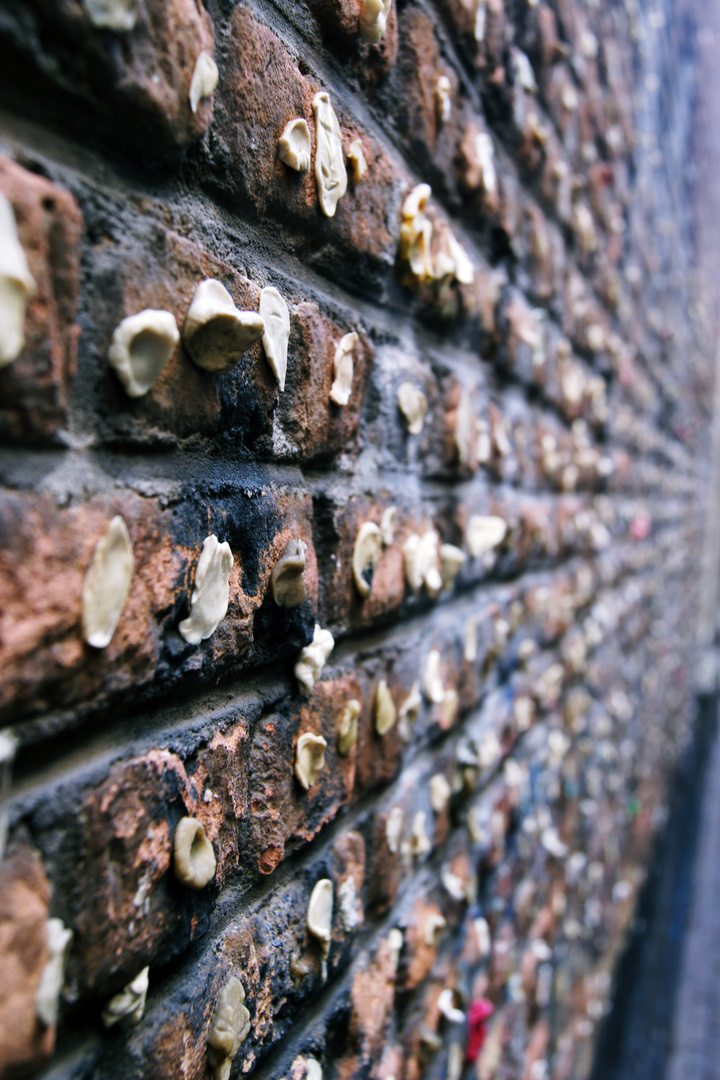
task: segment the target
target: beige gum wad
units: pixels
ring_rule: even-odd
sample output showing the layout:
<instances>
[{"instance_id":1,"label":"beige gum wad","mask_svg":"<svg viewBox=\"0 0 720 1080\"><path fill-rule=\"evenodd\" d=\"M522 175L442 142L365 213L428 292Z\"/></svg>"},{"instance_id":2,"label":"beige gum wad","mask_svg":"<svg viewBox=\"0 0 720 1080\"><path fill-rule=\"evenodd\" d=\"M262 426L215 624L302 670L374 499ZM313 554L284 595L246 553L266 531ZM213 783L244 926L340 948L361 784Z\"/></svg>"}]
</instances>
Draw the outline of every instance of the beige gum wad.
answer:
<instances>
[{"instance_id":1,"label":"beige gum wad","mask_svg":"<svg viewBox=\"0 0 720 1080\"><path fill-rule=\"evenodd\" d=\"M263 347L269 364L277 380L280 392L284 390L287 372L287 364L290 329L290 316L286 303L276 288L270 286L262 290L259 304L260 314L264 322L264 330L262 338Z\"/></svg>"},{"instance_id":2,"label":"beige gum wad","mask_svg":"<svg viewBox=\"0 0 720 1080\"><path fill-rule=\"evenodd\" d=\"M334 217L338 201L347 191L347 173L345 167L340 127L327 92L318 92L313 101L313 109L316 117L317 143L315 170L321 209L327 217Z\"/></svg>"}]
</instances>

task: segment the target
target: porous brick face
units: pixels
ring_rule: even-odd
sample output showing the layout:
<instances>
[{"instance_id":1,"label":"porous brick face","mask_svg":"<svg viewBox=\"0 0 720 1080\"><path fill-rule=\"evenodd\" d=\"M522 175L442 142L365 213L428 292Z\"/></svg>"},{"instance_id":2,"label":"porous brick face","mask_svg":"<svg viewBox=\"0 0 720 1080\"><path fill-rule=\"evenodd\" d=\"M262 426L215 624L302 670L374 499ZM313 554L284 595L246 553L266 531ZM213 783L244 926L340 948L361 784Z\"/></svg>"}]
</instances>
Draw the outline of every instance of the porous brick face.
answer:
<instances>
[{"instance_id":1,"label":"porous brick face","mask_svg":"<svg viewBox=\"0 0 720 1080\"><path fill-rule=\"evenodd\" d=\"M28 299L23 350L0 370L0 722L17 740L0 883L0 1078L51 1074L64 1080L210 1080L217 1005L232 977L241 980L250 1021L229 1075L318 1080L314 1058L326 1079L581 1080L587 1072L675 763L691 730L692 644L712 364L701 313L689 314L694 287L691 218L673 214L691 141L692 96L676 65L690 31L671 4L663 20L629 4L547 0L394 1L380 42L361 40L362 0L261 3L224 0L0 0L0 179L36 289ZM289 307L288 368L283 391L259 340L224 374L196 366L182 339L145 395L129 397L107 357L118 323L149 308L171 313L181 333L197 286L215 278L240 310L258 314L263 288L276 287ZM135 561L127 596L109 645L86 644L81 611L87 570L115 515L126 523ZM192 645L180 629L196 605L198 558L210 533L231 547L227 610L212 634ZM349 184L332 218L321 212L315 166L320 141L312 100L326 90L337 117ZM176 874L177 825L187 816L202 824L216 860L211 881L191 889ZM292 608L279 604L272 570L298 540L305 542L304 599ZM148 966L150 987L142 1015L106 1030L102 1010ZM295 117L309 124L312 168L299 174L278 157L278 138ZM293 672L317 625L332 632L334 648L310 689ZM338 345L355 333L349 403L331 401ZM218 87L191 110L189 88L201 50L218 63ZM308 926L308 910L326 880L335 900L325 940ZM397 394L407 382L425 396L422 429L411 432ZM307 790L300 781L309 737L324 739L323 764ZM662 133L653 95L664 79L681 104ZM357 566L356 538L368 522L383 534L372 558ZM53 958L52 918L73 933L64 962ZM421 182L433 188L419 218L406 201ZM358 139L368 168L360 177L345 156ZM483 998L495 1007L482 1032L473 1018ZM487 546L488 519L503 519L503 534ZM56 1019L42 1006L55 975ZM134 26L99 26L110 13Z\"/></svg>"}]
</instances>

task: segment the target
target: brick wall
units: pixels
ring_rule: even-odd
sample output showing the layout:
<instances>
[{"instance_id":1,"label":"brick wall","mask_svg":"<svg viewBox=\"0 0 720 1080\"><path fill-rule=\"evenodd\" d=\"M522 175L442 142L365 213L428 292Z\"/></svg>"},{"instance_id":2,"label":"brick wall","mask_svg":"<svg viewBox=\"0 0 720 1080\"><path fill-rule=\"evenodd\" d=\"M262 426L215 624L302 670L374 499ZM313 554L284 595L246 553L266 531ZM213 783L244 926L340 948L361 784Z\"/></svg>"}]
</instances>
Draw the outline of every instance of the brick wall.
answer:
<instances>
[{"instance_id":1,"label":"brick wall","mask_svg":"<svg viewBox=\"0 0 720 1080\"><path fill-rule=\"evenodd\" d=\"M12 728L4 774L12 777L7 849L0 873L0 1070L1 1076L189 1078L253 1074L258 1080L445 1077L585 1077L654 832L663 821L667 779L690 728L699 487L708 438L711 362L691 311L694 225L683 167L693 136L693 83L683 57L693 30L669 9L545 0L415 0L394 5L379 43L359 39L360 1L4 0L0 4L0 179L33 280L22 352L0 370L0 723ZM196 287L208 277L221 281L240 309L257 313L263 288L276 287L290 310L287 378L283 392L259 340L224 374L198 368L181 342L144 396L129 397L107 359L116 326L146 308L170 312L181 330ZM116 514L126 523L135 562L128 595L109 645L93 648L82 637L83 586L94 553ZM199 556L210 533L232 550L228 610L208 639L189 645L178 628L189 615ZM326 90L340 125L343 158L358 139L368 170L354 172L332 218L318 205L316 94ZM179 881L173 843L180 820L200 821L217 859L212 881L196 890ZM293 540L306 543L303 603L286 609L274 602L271 572ZM293 667L318 625L332 633L335 646L311 691L300 686ZM313 167L299 174L278 158L278 139L292 118L308 121ZM324 765L307 791L294 775L301 735L325 738ZM329 942L308 930L308 908L318 882L330 881L334 903ZM337 344L355 332L349 403L330 402ZM220 81L192 112L189 86L201 50L215 57ZM410 433L397 401L402 383L423 391L428 407L420 432ZM366 522L372 537L374 570L354 582L355 539ZM476 1062L466 1060L481 1000L494 1006ZM457 574L438 589L439 543L464 553ZM64 963L55 957L48 919L73 932ZM359 703L357 741L338 742L348 701ZM140 1017L139 989L114 999L148 967L150 988ZM245 994L244 1011L226 1003L235 978ZM124 1019L106 1028L108 1002ZM420 210L417 184L433 190ZM218 1042L218 1015L231 1026Z\"/></svg>"}]
</instances>

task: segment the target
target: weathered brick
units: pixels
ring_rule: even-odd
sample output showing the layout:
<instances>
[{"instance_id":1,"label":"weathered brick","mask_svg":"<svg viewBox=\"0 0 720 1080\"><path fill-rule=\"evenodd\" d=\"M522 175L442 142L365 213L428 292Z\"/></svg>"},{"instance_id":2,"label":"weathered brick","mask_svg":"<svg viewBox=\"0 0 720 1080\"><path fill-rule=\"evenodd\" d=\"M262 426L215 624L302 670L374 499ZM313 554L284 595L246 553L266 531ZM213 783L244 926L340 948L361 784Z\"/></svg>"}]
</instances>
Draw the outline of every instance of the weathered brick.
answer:
<instances>
[{"instance_id":1,"label":"weathered brick","mask_svg":"<svg viewBox=\"0 0 720 1080\"><path fill-rule=\"evenodd\" d=\"M249 803L253 853L262 874L270 874L288 852L309 841L335 816L352 793L355 769L355 754L340 756L338 752L338 724L343 709L349 700L361 696L357 681L353 677L316 683L309 701L298 706L299 722L294 731L283 716L264 717L256 730L249 759L250 779ZM325 737L324 765L317 780L308 791L304 791L293 772L298 738L306 732Z\"/></svg>"},{"instance_id":2,"label":"weathered brick","mask_svg":"<svg viewBox=\"0 0 720 1080\"><path fill-rule=\"evenodd\" d=\"M193 935L197 919L191 894L174 880L171 867L174 826L197 798L189 783L181 761L170 753L156 752L112 770L104 784L88 795L80 812L82 827L79 856L85 869L83 884L94 898L91 908L80 905L76 925L76 959L69 973L78 994L100 986L108 993L121 988L157 953L166 953L181 940L188 941Z\"/></svg>"},{"instance_id":3,"label":"weathered brick","mask_svg":"<svg viewBox=\"0 0 720 1080\"><path fill-rule=\"evenodd\" d=\"M350 328L342 328L322 315L315 303L305 302L299 305L293 317L286 390L280 399L274 419L273 446L278 456L314 462L323 462L354 451L357 447L360 417L374 351L366 336L361 334L353 353L353 382L349 401L346 406L335 405L328 396L335 376L333 362L338 343Z\"/></svg>"},{"instance_id":4,"label":"weathered brick","mask_svg":"<svg viewBox=\"0 0 720 1080\"><path fill-rule=\"evenodd\" d=\"M221 84L222 110L218 109L217 128L227 149L211 180L235 204L248 202L256 213L292 223L300 232L292 247L306 262L355 289L377 288L394 261L399 228L400 199L409 181L382 149L343 112L340 102L331 97L341 128L344 150L360 136L369 170L358 184L350 184L332 220L320 213L314 170L300 176L278 159L277 142L288 120L303 116L309 124L314 155L316 140L312 101L321 86L315 79L302 75L296 61L275 34L254 16L248 7L237 6L230 21L231 45Z\"/></svg>"},{"instance_id":5,"label":"weathered brick","mask_svg":"<svg viewBox=\"0 0 720 1080\"><path fill-rule=\"evenodd\" d=\"M91 130L115 150L142 147L142 153L152 159L185 146L205 132L213 116L210 102L201 102L196 113L191 110L189 98L190 83L198 55L203 50L213 55L213 29L209 14L197 0L150 0L137 11L137 22L131 31L109 30L94 26L87 7L73 0L65 0L59 5L49 0L34 0L28 5L11 4L5 42L11 61L10 71L26 71L29 63L38 75L36 86L31 89L30 100L52 104L52 120L62 128L76 133L78 125L74 115L82 108Z\"/></svg>"},{"instance_id":6,"label":"weathered brick","mask_svg":"<svg viewBox=\"0 0 720 1080\"><path fill-rule=\"evenodd\" d=\"M121 500L98 497L85 503L59 508L52 499L19 492L4 492L2 512L3 548L2 563L4 669L3 708L7 719L43 708L50 697L58 707L80 700L106 700L149 686L155 678L160 684L176 682L183 671L193 678L243 662L260 662L279 653L273 635L281 633L291 656L296 654L310 635L317 588L307 496L281 488L274 493L256 483L238 491L229 501L189 492L186 501L172 497L173 508L125 491ZM83 578L92 552L116 511L122 515L131 533L136 567L129 596L111 645L101 652L83 643L80 621ZM187 615L197 560L209 520L234 551L235 565L231 574L229 612L212 638L198 646L188 646L177 633L178 622ZM290 539L301 534L308 542L306 581L308 597L300 609L279 610L269 595L270 570ZM254 545L260 538L268 561L260 565Z\"/></svg>"},{"instance_id":7,"label":"weathered brick","mask_svg":"<svg viewBox=\"0 0 720 1080\"><path fill-rule=\"evenodd\" d=\"M345 60L353 58L358 68L373 81L379 81L394 64L398 49L398 20L395 5L390 7L385 30L379 42L370 44L362 42L359 32L359 22L362 6L357 0L312 0L311 6L323 31L323 38L328 48L337 53Z\"/></svg>"},{"instance_id":8,"label":"weathered brick","mask_svg":"<svg viewBox=\"0 0 720 1080\"><path fill-rule=\"evenodd\" d=\"M259 442L272 443L273 414L279 395L276 381L259 342L244 354L231 372L220 375L197 368L180 344L148 393L140 398L128 398L106 356L114 329L122 319L148 308L170 311L181 329L196 287L206 278L216 278L229 289L239 310L258 310L260 288L206 251L160 225L141 223L136 235L125 238L118 249L104 243L91 253L93 272L98 285L91 311L92 335L86 343L95 364L94 391L94 417L101 434L110 441L153 442L162 445L170 435L182 439L200 435L222 439L248 450Z\"/></svg>"},{"instance_id":9,"label":"weathered brick","mask_svg":"<svg viewBox=\"0 0 720 1080\"><path fill-rule=\"evenodd\" d=\"M0 190L12 204L20 241L38 290L29 302L25 323L25 345L19 357L1 371L0 437L9 442L34 443L59 440L60 430L66 427L69 396L75 371L79 328L75 320L80 274L79 248L83 227L82 217L75 201L70 193L7 159L0 158Z\"/></svg>"},{"instance_id":10,"label":"weathered brick","mask_svg":"<svg viewBox=\"0 0 720 1080\"><path fill-rule=\"evenodd\" d=\"M388 89L388 110L408 152L416 163L417 170L431 185L452 195L457 145L464 107L460 93L460 85L455 71L443 58L434 21L427 14L409 5L400 13L399 26L400 49L397 63L392 72ZM441 114L437 87L439 78L449 79L450 116L445 121Z\"/></svg>"},{"instance_id":11,"label":"weathered brick","mask_svg":"<svg viewBox=\"0 0 720 1080\"><path fill-rule=\"evenodd\" d=\"M55 1025L43 1026L36 1015L35 999L48 955L46 927L50 897L50 887L37 854L28 847L24 846L11 853L0 869L0 936L4 973L0 995L0 1070L6 1075L25 1073L41 1066L53 1051L55 1039Z\"/></svg>"}]
</instances>

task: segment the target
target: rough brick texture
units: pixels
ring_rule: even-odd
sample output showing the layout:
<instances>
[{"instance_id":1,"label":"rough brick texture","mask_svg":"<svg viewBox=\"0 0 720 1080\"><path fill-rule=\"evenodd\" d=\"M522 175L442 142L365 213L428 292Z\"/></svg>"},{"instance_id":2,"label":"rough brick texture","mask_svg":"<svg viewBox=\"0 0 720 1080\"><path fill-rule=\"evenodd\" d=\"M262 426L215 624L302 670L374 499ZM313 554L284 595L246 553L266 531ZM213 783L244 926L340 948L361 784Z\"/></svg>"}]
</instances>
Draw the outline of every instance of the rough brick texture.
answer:
<instances>
[{"instance_id":1,"label":"rough brick texture","mask_svg":"<svg viewBox=\"0 0 720 1080\"><path fill-rule=\"evenodd\" d=\"M693 90L676 62L693 38L692 10L570 0L395 0L380 43L360 40L361 0L262 3L225 0L0 0L0 182L37 288L28 305L22 354L0 370L0 724L16 736L6 857L0 866L0 1077L51 1076L56 1080L199 1080L212 1075L207 1042L220 994L233 975L242 982L250 1021L229 1075L318 1080L313 1058L327 1080L582 1080L590 1071L594 1044L655 832L662 825L668 778L691 729L692 652L703 474L707 451L713 365L693 254L691 195L682 178L693 140ZM282 393L260 341L222 375L195 366L181 341L146 396L128 397L107 359L116 325L146 308L171 312L181 330L197 285L217 278L241 310L258 312L262 288L276 286L290 309L287 381ZM126 522L136 560L128 596L109 646L94 649L82 639L82 585L95 548L115 514ZM321 213L314 165L319 143L312 99L328 91L346 152L359 139L368 171L350 176L334 218ZM195 646L183 638L202 543L211 532L232 549L227 612L213 634ZM175 829L186 816L201 821L217 858L214 879L198 891L183 886L172 869ZM408 580L406 544L431 531L466 557L442 590ZM72 930L55 1021L44 1021L35 1001L49 969L48 918ZM305 601L288 609L273 600L271 572L292 539L306 542ZM427 182L428 274L409 258L401 230L406 199ZM104 1007L148 965L148 1002L135 1025L104 1028ZM317 624L331 631L336 645L311 693L299 686L292 669ZM294 117L309 122L313 168L301 175L278 158L278 137ZM386 533L365 596L353 579L354 541L367 521ZM329 878L335 898L327 955L305 921L314 886ZM325 738L324 768L306 791L293 772L302 736ZM348 405L330 401L337 344L357 333ZM191 111L189 87L200 50L216 58L218 88ZM410 434L397 402L403 382L422 390L428 406L421 432ZM467 1060L473 1006L484 997L495 1006L476 1060ZM477 518L503 518L508 531L491 552L473 549ZM131 30L95 26L90 13L114 7L137 14ZM338 726L349 701L357 702L357 740L344 754ZM397 720L379 735L380 706Z\"/></svg>"}]
</instances>

